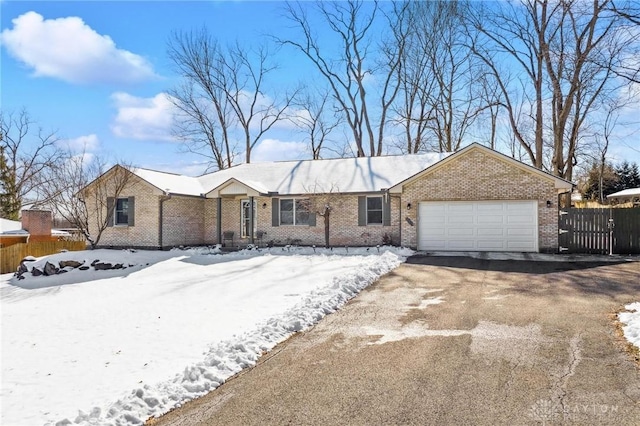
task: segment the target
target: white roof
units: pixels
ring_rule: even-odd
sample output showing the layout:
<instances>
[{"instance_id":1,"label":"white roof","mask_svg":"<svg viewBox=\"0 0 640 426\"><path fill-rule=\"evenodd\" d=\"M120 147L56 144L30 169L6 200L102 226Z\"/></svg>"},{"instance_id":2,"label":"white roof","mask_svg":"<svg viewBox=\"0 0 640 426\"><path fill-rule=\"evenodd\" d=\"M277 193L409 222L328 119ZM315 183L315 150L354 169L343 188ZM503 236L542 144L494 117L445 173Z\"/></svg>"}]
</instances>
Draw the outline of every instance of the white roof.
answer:
<instances>
[{"instance_id":1,"label":"white roof","mask_svg":"<svg viewBox=\"0 0 640 426\"><path fill-rule=\"evenodd\" d=\"M0 218L0 235L29 235L29 233L22 229L22 225L20 221L16 221Z\"/></svg>"},{"instance_id":2,"label":"white roof","mask_svg":"<svg viewBox=\"0 0 640 426\"><path fill-rule=\"evenodd\" d=\"M28 231L22 229L22 223L19 221L14 221L6 219L0 218L0 235L11 236L11 235L20 236L26 236L30 235ZM53 236L71 236L70 233L62 230L52 229L50 234Z\"/></svg>"},{"instance_id":3,"label":"white roof","mask_svg":"<svg viewBox=\"0 0 640 426\"><path fill-rule=\"evenodd\" d=\"M233 179L263 194L275 193L279 195L332 192L349 193L377 192L390 187L418 173L446 157L450 153L429 153L393 156L347 158L337 159L287 161L243 164L195 178L173 174L143 169L132 170L135 174L156 187L168 193L199 196L208 193L223 184Z\"/></svg>"},{"instance_id":4,"label":"white roof","mask_svg":"<svg viewBox=\"0 0 640 426\"><path fill-rule=\"evenodd\" d=\"M180 175L145 169L138 168L133 170L133 173L153 185L159 189L168 193L190 195L194 195L199 196L204 192L197 178Z\"/></svg>"},{"instance_id":5,"label":"white roof","mask_svg":"<svg viewBox=\"0 0 640 426\"><path fill-rule=\"evenodd\" d=\"M640 196L640 188L629 188L631 189L627 189L608 195L607 194L607 198L620 198L636 196Z\"/></svg>"}]
</instances>

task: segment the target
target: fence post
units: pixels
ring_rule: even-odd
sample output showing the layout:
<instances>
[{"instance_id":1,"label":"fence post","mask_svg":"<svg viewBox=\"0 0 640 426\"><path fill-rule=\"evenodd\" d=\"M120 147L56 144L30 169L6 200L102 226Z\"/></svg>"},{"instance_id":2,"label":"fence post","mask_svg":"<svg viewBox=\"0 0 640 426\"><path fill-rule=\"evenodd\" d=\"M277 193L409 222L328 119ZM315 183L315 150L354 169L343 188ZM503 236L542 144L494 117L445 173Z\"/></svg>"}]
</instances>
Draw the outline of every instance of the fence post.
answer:
<instances>
[{"instance_id":1,"label":"fence post","mask_svg":"<svg viewBox=\"0 0 640 426\"><path fill-rule=\"evenodd\" d=\"M609 256L613 255L613 250L614 238L613 233L615 225L614 220L611 216L608 220L609 236Z\"/></svg>"}]
</instances>

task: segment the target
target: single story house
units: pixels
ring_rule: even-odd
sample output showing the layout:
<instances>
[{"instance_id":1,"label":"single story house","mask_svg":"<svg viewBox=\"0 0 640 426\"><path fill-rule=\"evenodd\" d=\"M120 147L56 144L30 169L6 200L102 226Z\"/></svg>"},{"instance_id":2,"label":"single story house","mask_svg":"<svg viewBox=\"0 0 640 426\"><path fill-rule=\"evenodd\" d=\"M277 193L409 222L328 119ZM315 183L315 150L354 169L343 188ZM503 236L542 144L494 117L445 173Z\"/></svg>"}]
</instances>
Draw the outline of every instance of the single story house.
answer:
<instances>
[{"instance_id":1,"label":"single story house","mask_svg":"<svg viewBox=\"0 0 640 426\"><path fill-rule=\"evenodd\" d=\"M614 193L610 194L606 196L607 198L612 204L622 206L632 206L636 207L640 206L640 188L630 188Z\"/></svg>"},{"instance_id":2,"label":"single story house","mask_svg":"<svg viewBox=\"0 0 640 426\"><path fill-rule=\"evenodd\" d=\"M12 245L20 243L39 242L57 241L72 237L71 234L65 231L52 228L52 212L48 210L37 210L22 210L21 215L21 221L16 221L0 218L0 247L8 247Z\"/></svg>"},{"instance_id":3,"label":"single story house","mask_svg":"<svg viewBox=\"0 0 640 426\"><path fill-rule=\"evenodd\" d=\"M134 169L123 190L103 204L111 214L98 245L105 247L131 247L166 248L183 245L232 244L237 246L251 243L280 245L295 244L324 246L325 240L325 209L331 207L328 223L330 246L357 246L385 244L401 245L419 250L553 252L558 251L558 195L572 191L572 183L539 170L474 142L456 153L444 154L439 153L243 164L198 177L191 177L143 169ZM104 192L93 188L100 182L109 182L109 174L121 166L116 166L82 190L85 198Z\"/></svg>"}]
</instances>

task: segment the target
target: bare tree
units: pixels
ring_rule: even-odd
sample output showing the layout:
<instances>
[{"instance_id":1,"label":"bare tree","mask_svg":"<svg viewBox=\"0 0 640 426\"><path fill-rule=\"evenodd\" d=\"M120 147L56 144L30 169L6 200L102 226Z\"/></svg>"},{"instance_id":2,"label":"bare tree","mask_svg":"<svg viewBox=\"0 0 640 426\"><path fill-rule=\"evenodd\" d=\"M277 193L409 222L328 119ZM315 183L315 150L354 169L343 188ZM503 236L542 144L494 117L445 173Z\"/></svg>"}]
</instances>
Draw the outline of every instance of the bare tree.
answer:
<instances>
[{"instance_id":1,"label":"bare tree","mask_svg":"<svg viewBox=\"0 0 640 426\"><path fill-rule=\"evenodd\" d=\"M390 24L400 49L401 64L398 68L402 90L395 108L396 122L402 128L406 141L406 151L410 153L426 150L444 152L457 151L469 134L480 114L486 109L495 108L495 101L486 90L484 64L471 54L469 39L471 33L464 30L465 16L469 11L466 1L406 2L394 4Z\"/></svg>"},{"instance_id":2,"label":"bare tree","mask_svg":"<svg viewBox=\"0 0 640 426\"><path fill-rule=\"evenodd\" d=\"M396 38L403 38L405 42L405 47L400 56L402 65L398 70L401 92L397 102L392 109L395 115L394 122L402 128L406 147L401 149L408 153L415 153L425 150L428 136L428 121L433 117L433 109L429 102L430 93L436 90L436 80L430 77L430 59L424 52L424 46L421 46L422 31L420 27L418 14L414 13L414 9L420 7L416 4L409 6L410 2L399 3L393 2L393 12L396 23L393 28L393 32Z\"/></svg>"},{"instance_id":3,"label":"bare tree","mask_svg":"<svg viewBox=\"0 0 640 426\"><path fill-rule=\"evenodd\" d=\"M286 15L301 32L300 39L276 39L280 44L294 47L309 59L329 86L333 97L341 111L353 137L357 156L377 156L382 154L384 129L387 119L387 113L398 91L397 69L400 65L398 50L390 49L381 57L376 57L372 52L375 48L372 38L379 9L377 2L367 2L360 0L351 0L343 2L316 2L313 12L318 16L334 38L334 42L339 44L339 48L332 47L332 52L341 52L334 57L321 44L309 16L309 7L300 3L287 3L285 10ZM372 96L368 91L367 79L373 79L381 82L378 102L372 101Z\"/></svg>"},{"instance_id":4,"label":"bare tree","mask_svg":"<svg viewBox=\"0 0 640 426\"><path fill-rule=\"evenodd\" d=\"M306 94L302 100L295 104L302 109L296 116L290 118L296 126L302 130L305 136L305 140L309 145L313 159L321 159L323 150L333 150L325 144L330 141L330 135L342 122L342 118L333 111L329 111L329 93L319 93L315 96L309 93Z\"/></svg>"},{"instance_id":5,"label":"bare tree","mask_svg":"<svg viewBox=\"0 0 640 426\"><path fill-rule=\"evenodd\" d=\"M47 205L51 208L55 216L62 218L74 226L86 239L93 249L97 246L104 232L113 222L115 205L107 200L119 198L125 188L134 184L131 171L133 167L129 164L116 165L107 171L107 163L103 158L90 155L84 152L80 153L67 152L67 156L51 173L48 177L48 185L43 187L48 199Z\"/></svg>"},{"instance_id":6,"label":"bare tree","mask_svg":"<svg viewBox=\"0 0 640 426\"><path fill-rule=\"evenodd\" d=\"M93 249L97 246L105 230L113 225L116 203L109 200L117 200L126 188L130 188L136 184L130 164L119 164L106 171L106 162L100 158L95 158L89 164L85 163L84 156L77 156L69 159L59 179L74 182L70 189L60 193L55 211L62 217L75 225L86 238ZM85 186L80 186L79 182L86 182Z\"/></svg>"},{"instance_id":7,"label":"bare tree","mask_svg":"<svg viewBox=\"0 0 640 426\"><path fill-rule=\"evenodd\" d=\"M590 118L594 115L600 102L621 89L621 83L615 77L620 64L640 38L640 32L628 29L629 21L611 10L612 0L597 0L590 2L567 0L523 0L518 4L506 3L494 4L483 13L480 6L467 17L480 36L473 45L474 52L490 69L502 94L502 105L508 117L514 137L525 150L532 164L541 169L546 169L558 176L571 179L584 129Z\"/></svg>"},{"instance_id":8,"label":"bare tree","mask_svg":"<svg viewBox=\"0 0 640 426\"><path fill-rule=\"evenodd\" d=\"M312 195L305 201L308 203L307 208L310 213L315 214L323 218L325 246L327 248L331 247L330 242L330 223L331 213L342 204L342 197L338 194L339 190L338 186L335 184L331 184L330 188L323 188L316 183L305 191Z\"/></svg>"},{"instance_id":9,"label":"bare tree","mask_svg":"<svg viewBox=\"0 0 640 426\"><path fill-rule=\"evenodd\" d=\"M488 140L488 146L492 149L497 149L498 139L498 122L500 115L502 100L500 91L491 73L485 72L480 77L478 82L480 86L480 97L483 106L480 110L478 116L478 122L483 123L477 127L482 135L482 140Z\"/></svg>"},{"instance_id":10,"label":"bare tree","mask_svg":"<svg viewBox=\"0 0 640 426\"><path fill-rule=\"evenodd\" d=\"M229 104L225 82L225 69L219 44L204 29L198 32L173 34L168 47L168 55L185 81L181 85L169 91L170 99L180 113L175 118L174 134L185 142L188 150L203 156L213 161L218 170L231 167L236 152L230 133L230 128L233 124L232 110Z\"/></svg>"},{"instance_id":11,"label":"bare tree","mask_svg":"<svg viewBox=\"0 0 640 426\"><path fill-rule=\"evenodd\" d=\"M226 57L226 76L230 85L228 91L228 99L242 131L245 144L246 163L250 163L251 151L258 143L264 134L268 131L278 122L286 118L287 113L299 90L299 88L286 95L279 103L275 99L271 99L262 92L267 75L276 69L275 65L270 64L268 60L271 54L267 48L263 46L253 51L245 50L237 43L228 53Z\"/></svg>"},{"instance_id":12,"label":"bare tree","mask_svg":"<svg viewBox=\"0 0 640 426\"><path fill-rule=\"evenodd\" d=\"M38 190L42 183L44 175L57 166L62 155L61 150L57 147L58 138L54 132L45 132L42 128L34 129L35 123L24 109L23 110L17 113L0 111L0 153L3 157L2 184L2 202L1 211L2 217L14 220L18 219L20 211L25 205L31 204L36 205L47 201Z\"/></svg>"},{"instance_id":13,"label":"bare tree","mask_svg":"<svg viewBox=\"0 0 640 426\"><path fill-rule=\"evenodd\" d=\"M245 162L250 163L252 150L267 131L284 118L296 93L286 95L281 99L269 98L264 92L267 78L276 68L269 60L271 53L263 46L253 50L245 48L239 44L222 48L205 27L199 32L173 33L168 48L169 56L184 80L183 84L169 91L170 99L180 113L176 118L175 133L186 142L189 150L210 158L219 170L232 166L237 153L236 141L241 141L245 152Z\"/></svg>"},{"instance_id":14,"label":"bare tree","mask_svg":"<svg viewBox=\"0 0 640 426\"><path fill-rule=\"evenodd\" d=\"M609 98L602 103L599 109L601 112L601 118L590 124L589 129L591 133L588 140L581 148L580 156L590 159L591 169L582 168L582 175L593 177L594 171L596 175L597 191L596 191L598 199L601 204L606 204L604 193L605 181L612 170L610 158L608 156L610 147L613 139L630 137L630 134L625 135L620 133L620 129L631 129L637 126L638 122L631 122L623 119L624 113L638 105L632 93L627 93L626 96L622 94L613 98Z\"/></svg>"}]
</instances>

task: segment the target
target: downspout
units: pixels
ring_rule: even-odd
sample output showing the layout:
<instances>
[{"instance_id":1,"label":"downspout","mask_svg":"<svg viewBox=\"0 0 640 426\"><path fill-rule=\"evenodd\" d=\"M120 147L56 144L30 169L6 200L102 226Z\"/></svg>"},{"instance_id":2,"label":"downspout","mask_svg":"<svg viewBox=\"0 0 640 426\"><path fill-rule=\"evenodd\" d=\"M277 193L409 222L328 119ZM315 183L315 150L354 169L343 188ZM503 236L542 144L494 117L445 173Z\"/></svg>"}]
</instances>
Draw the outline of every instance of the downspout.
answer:
<instances>
[{"instance_id":1,"label":"downspout","mask_svg":"<svg viewBox=\"0 0 640 426\"><path fill-rule=\"evenodd\" d=\"M222 224L222 198L218 196L217 201L216 223L217 235L217 244L222 244L222 232L221 228Z\"/></svg>"},{"instance_id":2,"label":"downspout","mask_svg":"<svg viewBox=\"0 0 640 426\"><path fill-rule=\"evenodd\" d=\"M254 208L254 197L250 195L249 200L249 213L250 217L249 219L249 223L250 233L249 231L250 239L250 244L254 245L254 213L255 215Z\"/></svg>"},{"instance_id":3,"label":"downspout","mask_svg":"<svg viewBox=\"0 0 640 426\"><path fill-rule=\"evenodd\" d=\"M170 200L171 196L168 192L164 192L164 195L160 196L159 207L159 234L158 232L159 240L159 249L162 250L163 248L163 218L164 202Z\"/></svg>"}]
</instances>

